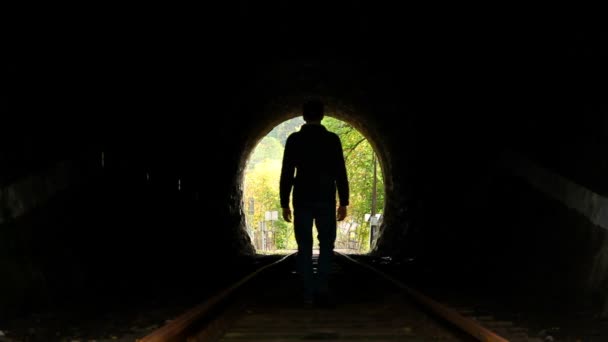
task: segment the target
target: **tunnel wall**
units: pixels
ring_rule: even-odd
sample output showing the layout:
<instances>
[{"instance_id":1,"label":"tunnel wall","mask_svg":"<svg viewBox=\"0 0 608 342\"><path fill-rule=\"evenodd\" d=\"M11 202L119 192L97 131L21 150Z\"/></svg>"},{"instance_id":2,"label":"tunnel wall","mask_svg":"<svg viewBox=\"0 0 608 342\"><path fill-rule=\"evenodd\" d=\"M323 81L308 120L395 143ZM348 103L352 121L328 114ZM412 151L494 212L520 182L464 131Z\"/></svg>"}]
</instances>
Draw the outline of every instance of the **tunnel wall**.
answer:
<instances>
[{"instance_id":1,"label":"tunnel wall","mask_svg":"<svg viewBox=\"0 0 608 342\"><path fill-rule=\"evenodd\" d=\"M93 296L113 301L162 293L186 293L190 290L202 293L222 279L229 278L231 270L223 265L254 252L242 225L238 172L243 140L233 139L236 114L227 112L225 105L231 101L215 96L216 102L199 101L189 83L175 89L171 76L163 75L155 82L143 64L130 68L133 55L111 65L90 69L91 59L76 61L71 58L24 52L53 47L61 50L61 43L48 45L44 42L11 55L14 64L8 66L8 87L2 92L3 124L0 139L0 187L2 191L3 221L0 225L2 240L1 264L3 275L0 313L4 318L50 307L55 308ZM8 204L6 194L20 188L19 199L30 204L27 212L13 216L13 199ZM53 167L62 161L74 166L66 176L70 186L63 187L63 178L54 176ZM194 112L203 119L194 126L189 115ZM224 92L220 82L216 82L216 95ZM86 76L78 70L89 69ZM231 77L222 71L221 77ZM72 48L63 46L65 52Z\"/></svg>"},{"instance_id":2,"label":"tunnel wall","mask_svg":"<svg viewBox=\"0 0 608 342\"><path fill-rule=\"evenodd\" d=\"M114 301L118 298L129 300L177 291L181 294L196 291L203 293L225 277L230 277L231 269L224 269L221 262L209 262L222 260L226 265L242 256L253 253L246 236L238 240L238 221L230 227L220 215L203 215L208 210L214 210L206 204L214 203L193 190L192 184L184 181L180 190L175 177L166 176L157 168L147 176L145 170L135 166L132 160L122 161L120 155L108 149L105 153L105 166L101 167L98 153L87 163L83 161L63 162L50 169L29 177L20 178L4 187L0 197L4 214L0 229L2 239L0 263L3 278L0 302L3 317L8 318L33 311L66 307L92 296Z\"/></svg>"},{"instance_id":3,"label":"tunnel wall","mask_svg":"<svg viewBox=\"0 0 608 342\"><path fill-rule=\"evenodd\" d=\"M21 178L12 183L4 185L0 190L0 271L2 275L2 281L0 287L0 306L3 314L20 310L25 310L38 301L44 300L49 274L42 272L48 260L44 255L43 250L48 248L45 243L56 244L57 234L61 236L62 230L52 232L55 226L45 226L45 220L61 222L61 218L49 212L61 208L61 198L65 197L70 188L77 186L81 180L75 166L68 162L62 162L38 173Z\"/></svg>"},{"instance_id":4,"label":"tunnel wall","mask_svg":"<svg viewBox=\"0 0 608 342\"><path fill-rule=\"evenodd\" d=\"M431 162L437 169L426 173L429 182L415 196L410 233L398 249L388 242L376 252L392 251L393 256L417 258L418 262L444 272L447 278L457 279L466 274L477 279L476 284L486 284L488 288L515 288L538 294L542 298L559 298L564 305L586 306L605 311L608 294L606 290L606 214L608 210L605 192L608 157L607 150L608 134L605 109L598 101L603 97L572 92L571 97L581 96L576 100L589 104L590 111L581 111L584 119L573 124L567 115L555 117L549 125L555 130L550 133L530 133L546 129L548 124L542 120L535 128L513 126L512 137L504 135L498 141L466 131L485 144L485 148L466 144L455 138L453 146L444 146L448 153L437 150L429 155L441 156L440 163Z\"/></svg>"},{"instance_id":5,"label":"tunnel wall","mask_svg":"<svg viewBox=\"0 0 608 342\"><path fill-rule=\"evenodd\" d=\"M583 304L599 309L606 300L605 229L598 223L604 212L608 169L608 113L606 105L606 82L595 72L602 55L598 36L564 36L561 42L544 46L542 51L530 48L526 59L507 65L510 73L493 72L491 81L476 73L465 75L450 70L443 79L443 89L432 85L419 97L414 96L408 105L415 118L411 121L414 147L406 167L414 168L409 199L398 220L404 229L394 230L386 228L374 253L417 262L445 273L445 279L462 279L465 273L489 288L508 286L527 289L545 297L553 295L563 297L565 302ZM545 186L531 181L534 170L539 170ZM504 156L510 150L519 158L504 160ZM596 214L576 209L598 207ZM522 171L520 159L531 161ZM549 184L549 175L560 180ZM481 84L493 85L487 89L479 88Z\"/></svg>"},{"instance_id":6,"label":"tunnel wall","mask_svg":"<svg viewBox=\"0 0 608 342\"><path fill-rule=\"evenodd\" d=\"M565 293L572 292L582 294L579 299L591 300L597 307L605 301L608 275L606 253L608 252L606 242L608 226L608 199L547 169L542 168L524 159L510 156L504 164L510 174L518 178L518 183L525 182L525 186L519 186L527 190L520 193L530 195L518 199L518 211L523 210L522 217L526 215L535 219L530 226L536 226L540 243L533 247L524 245L526 249L533 249L535 258L531 259L527 266L532 268L530 274L535 276L534 282L550 289L556 289L551 284L560 284L571 290Z\"/></svg>"},{"instance_id":7,"label":"tunnel wall","mask_svg":"<svg viewBox=\"0 0 608 342\"><path fill-rule=\"evenodd\" d=\"M9 186L31 173L65 160L81 161L87 182L47 202L48 204L12 223L8 231L37 231L25 240L39 241L42 250L22 249L23 255L50 259L42 273L53 279L52 293L70 292L67 289L111 288L117 292L140 285L150 274L161 274L142 286L149 289L171 287L174 278L189 273L188 270L207 269L213 264L200 260L253 252L243 229L241 175L249 151L263 134L293 114L305 96L322 96L344 104L339 118L359 123L379 150L386 174L386 217L375 254L410 257L440 268L491 274L488 262L505 265L513 247L525 235L526 252L506 267L512 270L514 280L525 275L521 264L533 260L553 274L575 272L561 251L572 247L571 236L581 242L574 253L586 272L577 283L597 273L594 279L602 279L601 272L590 271L592 256L581 250L602 238L584 220L518 177L503 173L495 168L506 148L600 195L606 195L606 110L596 111L597 98L605 99L605 83L602 89L595 81L597 53L588 36L580 36L568 26L548 32L535 19L514 31L510 25L469 29L445 24L421 26L400 17L401 11L371 13L365 7L351 8L353 25L341 25L342 4L323 14L336 32L328 32L321 24L311 32L307 25L297 25L296 11L281 17L273 11L273 5L245 6L232 16L234 9L224 8L231 20L180 20L170 28L158 24L153 15L138 22L131 17L116 23L116 32L108 32L106 18L64 27L49 26L28 35L10 51L16 63L8 67L7 112L0 141L0 185ZM554 209L561 222L550 221L564 238L545 245L549 233L532 222L542 222ZM99 154L105 151L107 167L99 169ZM313 9L300 18L299 24L309 23ZM539 245L556 249L537 254ZM53 243L42 243L55 230ZM182 191L177 189L178 178L184 183ZM488 229L488 226L503 226L504 229Z\"/></svg>"}]
</instances>

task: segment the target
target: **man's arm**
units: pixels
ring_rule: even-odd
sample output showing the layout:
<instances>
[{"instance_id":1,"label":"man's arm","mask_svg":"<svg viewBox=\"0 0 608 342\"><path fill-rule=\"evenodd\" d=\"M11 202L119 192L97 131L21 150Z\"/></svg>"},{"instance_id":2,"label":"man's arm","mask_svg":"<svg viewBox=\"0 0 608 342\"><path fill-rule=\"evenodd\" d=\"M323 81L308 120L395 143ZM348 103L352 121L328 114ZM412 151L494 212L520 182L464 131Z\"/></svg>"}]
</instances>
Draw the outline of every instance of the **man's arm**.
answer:
<instances>
[{"instance_id":1,"label":"man's arm","mask_svg":"<svg viewBox=\"0 0 608 342\"><path fill-rule=\"evenodd\" d=\"M338 193L339 201L339 207L337 211L337 221L341 221L345 219L347 215L347 207L349 204L349 188L347 172L344 157L342 145L340 140L338 136L337 140L336 155L337 153L336 164L336 184Z\"/></svg>"},{"instance_id":2,"label":"man's arm","mask_svg":"<svg viewBox=\"0 0 608 342\"><path fill-rule=\"evenodd\" d=\"M283 217L287 222L291 222L291 212L289 203L290 201L290 195L294 182L295 165L293 153L293 136L289 136L286 142L282 163L282 166L280 178L280 203L283 210Z\"/></svg>"},{"instance_id":3,"label":"man's arm","mask_svg":"<svg viewBox=\"0 0 608 342\"><path fill-rule=\"evenodd\" d=\"M347 214L347 206L339 206L337 212L337 217L336 215L337 221L342 221L346 218Z\"/></svg>"}]
</instances>

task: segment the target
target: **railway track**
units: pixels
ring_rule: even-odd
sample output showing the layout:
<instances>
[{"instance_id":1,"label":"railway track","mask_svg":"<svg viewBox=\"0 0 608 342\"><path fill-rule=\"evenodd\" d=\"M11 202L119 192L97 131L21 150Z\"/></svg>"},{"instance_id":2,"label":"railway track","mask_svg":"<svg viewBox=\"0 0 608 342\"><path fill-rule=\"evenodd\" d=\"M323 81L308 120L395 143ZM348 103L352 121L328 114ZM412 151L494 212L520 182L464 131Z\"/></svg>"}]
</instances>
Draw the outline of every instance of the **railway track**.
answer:
<instances>
[{"instance_id":1,"label":"railway track","mask_svg":"<svg viewBox=\"0 0 608 342\"><path fill-rule=\"evenodd\" d=\"M300 293L300 282L295 270L295 254L288 255L275 262L262 267L206 301L170 321L165 325L142 338L137 342L212 341L308 341L484 341L494 342L517 341L535 341L516 328L504 323L469 317L430 298L371 266L337 252L332 271L331 286L335 304L331 307L308 306L302 303Z\"/></svg>"}]
</instances>

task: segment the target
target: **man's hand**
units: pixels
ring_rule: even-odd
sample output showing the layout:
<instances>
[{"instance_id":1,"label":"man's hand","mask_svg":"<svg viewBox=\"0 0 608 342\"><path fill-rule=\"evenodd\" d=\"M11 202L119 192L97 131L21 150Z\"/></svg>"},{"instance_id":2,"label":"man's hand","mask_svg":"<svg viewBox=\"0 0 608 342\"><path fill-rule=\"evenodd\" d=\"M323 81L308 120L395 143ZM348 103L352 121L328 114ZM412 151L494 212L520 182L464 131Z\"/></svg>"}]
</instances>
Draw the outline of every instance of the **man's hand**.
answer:
<instances>
[{"instance_id":1,"label":"man's hand","mask_svg":"<svg viewBox=\"0 0 608 342\"><path fill-rule=\"evenodd\" d=\"M282 208L282 213L283 219L287 222L291 222L292 220L292 213L290 208Z\"/></svg>"},{"instance_id":2,"label":"man's hand","mask_svg":"<svg viewBox=\"0 0 608 342\"><path fill-rule=\"evenodd\" d=\"M337 221L342 221L346 218L347 214L347 207L345 206L339 206L337 210Z\"/></svg>"}]
</instances>

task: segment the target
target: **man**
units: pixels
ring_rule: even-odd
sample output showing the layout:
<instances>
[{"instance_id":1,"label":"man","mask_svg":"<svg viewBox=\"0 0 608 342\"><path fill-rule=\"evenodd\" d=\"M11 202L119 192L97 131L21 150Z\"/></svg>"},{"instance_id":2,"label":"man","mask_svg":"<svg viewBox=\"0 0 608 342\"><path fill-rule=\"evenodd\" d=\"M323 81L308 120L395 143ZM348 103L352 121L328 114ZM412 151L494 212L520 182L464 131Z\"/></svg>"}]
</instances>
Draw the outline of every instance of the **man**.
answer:
<instances>
[{"instance_id":1,"label":"man","mask_svg":"<svg viewBox=\"0 0 608 342\"><path fill-rule=\"evenodd\" d=\"M305 302L310 303L316 298L321 305L329 300L329 290L328 281L336 234L336 221L342 221L347 215L347 207L349 203L349 186L341 142L337 134L329 131L321 124L324 114L324 104L317 100L310 100L302 106L304 124L299 131L291 134L287 139L284 152L280 180L280 197L283 219L288 222L292 222L292 213L290 207L290 195L293 187L294 228L298 249L296 259L298 271L303 279ZM318 272L316 287L313 279L312 256L312 232L313 220L317 228L319 244ZM336 214L336 190L339 198L339 206Z\"/></svg>"}]
</instances>

